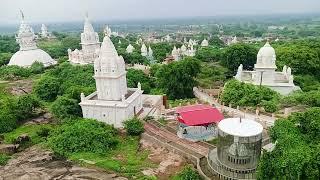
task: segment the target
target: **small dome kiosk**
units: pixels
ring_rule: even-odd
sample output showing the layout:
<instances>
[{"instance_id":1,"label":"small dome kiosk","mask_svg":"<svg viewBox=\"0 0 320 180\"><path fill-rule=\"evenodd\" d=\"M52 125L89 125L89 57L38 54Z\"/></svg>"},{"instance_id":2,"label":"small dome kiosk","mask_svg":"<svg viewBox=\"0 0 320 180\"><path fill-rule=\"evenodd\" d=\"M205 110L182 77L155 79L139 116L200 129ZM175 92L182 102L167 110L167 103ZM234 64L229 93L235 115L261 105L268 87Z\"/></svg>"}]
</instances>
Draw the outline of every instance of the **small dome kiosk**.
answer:
<instances>
[{"instance_id":1,"label":"small dome kiosk","mask_svg":"<svg viewBox=\"0 0 320 180\"><path fill-rule=\"evenodd\" d=\"M258 164L261 152L262 140L262 133L263 129L262 125L255 121L254 120L238 118L229 118L223 120L219 122L218 127L218 144L216 149L210 150L208 157L208 161L212 169L218 174L220 178L225 179L255 179L255 174L256 168Z\"/></svg>"}]
</instances>

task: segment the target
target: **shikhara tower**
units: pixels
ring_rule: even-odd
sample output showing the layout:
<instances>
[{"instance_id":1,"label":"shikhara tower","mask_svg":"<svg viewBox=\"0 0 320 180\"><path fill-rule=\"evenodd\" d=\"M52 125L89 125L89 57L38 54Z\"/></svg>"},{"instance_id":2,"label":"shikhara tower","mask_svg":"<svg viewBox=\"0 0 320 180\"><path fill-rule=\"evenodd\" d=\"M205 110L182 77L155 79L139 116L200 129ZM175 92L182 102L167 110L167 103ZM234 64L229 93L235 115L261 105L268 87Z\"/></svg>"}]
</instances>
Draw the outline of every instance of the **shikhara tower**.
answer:
<instances>
[{"instance_id":1,"label":"shikhara tower","mask_svg":"<svg viewBox=\"0 0 320 180\"><path fill-rule=\"evenodd\" d=\"M89 20L88 15L88 13L85 18L84 27L83 33L81 33L81 42L82 50L77 49L73 51L70 50L72 49L68 49L69 61L74 64L92 64L94 61L98 56L97 51L99 51L100 47L100 45L98 33L95 32L93 27Z\"/></svg>"},{"instance_id":2,"label":"shikhara tower","mask_svg":"<svg viewBox=\"0 0 320 180\"><path fill-rule=\"evenodd\" d=\"M131 118L142 110L142 100L141 96L143 92L141 88L140 82L138 85L138 88L127 88L126 74L125 67L125 63L123 57L118 55L113 43L108 36L105 36L99 53L99 57L94 61L94 77L96 81L96 85L97 91L90 95L86 97L82 93L80 105L82 108L84 118L96 119L105 123L113 125L118 128L123 126L123 122L130 118Z\"/></svg>"},{"instance_id":3,"label":"shikhara tower","mask_svg":"<svg viewBox=\"0 0 320 180\"><path fill-rule=\"evenodd\" d=\"M23 67L29 67L35 62L39 62L44 64L44 66L49 66L57 63L53 60L48 53L38 48L36 44L35 37L36 37L32 28L24 20L24 15L22 11L21 12L22 20L19 29L18 33L16 37L16 40L20 47L20 50L17 52L12 56L8 65L17 65Z\"/></svg>"}]
</instances>

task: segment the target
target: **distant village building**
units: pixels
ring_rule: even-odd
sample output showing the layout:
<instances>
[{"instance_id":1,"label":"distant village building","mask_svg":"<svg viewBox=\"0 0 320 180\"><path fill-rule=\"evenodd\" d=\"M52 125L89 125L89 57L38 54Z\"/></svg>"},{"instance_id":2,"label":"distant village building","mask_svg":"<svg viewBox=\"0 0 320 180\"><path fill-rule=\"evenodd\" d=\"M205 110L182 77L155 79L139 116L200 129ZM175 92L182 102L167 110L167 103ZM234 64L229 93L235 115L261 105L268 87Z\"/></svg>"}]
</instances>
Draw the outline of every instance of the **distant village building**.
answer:
<instances>
[{"instance_id":1,"label":"distant village building","mask_svg":"<svg viewBox=\"0 0 320 180\"><path fill-rule=\"evenodd\" d=\"M22 19L17 36L16 35L16 40L20 47L20 50L13 55L10 60L8 65L15 65L23 67L30 67L34 62L38 62L43 63L45 67L47 67L56 64L57 62L51 58L49 54L42 50L38 48L36 44L35 37L36 37L32 28L24 20L24 15L22 11L21 13Z\"/></svg>"},{"instance_id":2,"label":"distant village building","mask_svg":"<svg viewBox=\"0 0 320 180\"><path fill-rule=\"evenodd\" d=\"M133 53L133 52L135 48L130 44L129 44L126 49L126 52L129 54Z\"/></svg>"},{"instance_id":3,"label":"distant village building","mask_svg":"<svg viewBox=\"0 0 320 180\"><path fill-rule=\"evenodd\" d=\"M299 87L294 85L293 80L293 76L290 67L284 66L282 72L276 72L277 67L276 64L276 55L275 51L267 41L266 43L259 51L257 57L257 61L254 67L255 71L247 71L243 70L243 65L241 64L238 68L235 78L240 81L247 83L251 83L255 85L263 85L268 87L278 92L283 95L287 95L296 90L300 89Z\"/></svg>"},{"instance_id":4,"label":"distant village building","mask_svg":"<svg viewBox=\"0 0 320 180\"><path fill-rule=\"evenodd\" d=\"M176 61L180 60L180 49L177 49L175 45L171 53L171 54L175 61Z\"/></svg>"},{"instance_id":5,"label":"distant village building","mask_svg":"<svg viewBox=\"0 0 320 180\"><path fill-rule=\"evenodd\" d=\"M218 143L216 148L210 150L208 156L209 167L213 171L218 174L219 179L256 179L256 174L255 174L261 153L262 141L262 135L263 129L262 125L257 122L253 120L237 118L229 118L223 120L218 123Z\"/></svg>"},{"instance_id":6,"label":"distant village building","mask_svg":"<svg viewBox=\"0 0 320 180\"><path fill-rule=\"evenodd\" d=\"M201 46L204 47L208 47L209 45L209 43L207 39L205 39L201 42Z\"/></svg>"},{"instance_id":7,"label":"distant village building","mask_svg":"<svg viewBox=\"0 0 320 180\"><path fill-rule=\"evenodd\" d=\"M142 109L142 100L141 96L143 92L141 89L141 84L139 83L137 88L127 88L127 83L125 67L125 63L123 57L118 55L113 43L108 36L105 35L98 58L94 62L94 79L95 77L97 91L86 97L82 93L80 105L81 106L84 118L89 118L94 119L113 125L117 128L123 127L123 122L130 118L131 118L138 114Z\"/></svg>"},{"instance_id":8,"label":"distant village building","mask_svg":"<svg viewBox=\"0 0 320 180\"><path fill-rule=\"evenodd\" d=\"M227 41L227 45L230 45L238 43L238 40L236 36L235 35L232 39L228 39Z\"/></svg>"},{"instance_id":9,"label":"distant village building","mask_svg":"<svg viewBox=\"0 0 320 180\"><path fill-rule=\"evenodd\" d=\"M224 118L223 114L219 112L219 110L209 105L197 104L199 105L195 105L180 107L176 109L176 118L179 123L177 133L178 137L190 140L191 141L200 141L204 140L205 141L214 139L217 135L217 124Z\"/></svg>"},{"instance_id":10,"label":"distant village building","mask_svg":"<svg viewBox=\"0 0 320 180\"><path fill-rule=\"evenodd\" d=\"M75 49L73 52L70 48L68 51L69 61L74 64L93 64L94 60L98 57L98 53L97 53L100 49L100 45L98 33L95 32L93 27L89 20L88 15L87 15L85 19L83 33L81 33L81 40L82 50Z\"/></svg>"}]
</instances>

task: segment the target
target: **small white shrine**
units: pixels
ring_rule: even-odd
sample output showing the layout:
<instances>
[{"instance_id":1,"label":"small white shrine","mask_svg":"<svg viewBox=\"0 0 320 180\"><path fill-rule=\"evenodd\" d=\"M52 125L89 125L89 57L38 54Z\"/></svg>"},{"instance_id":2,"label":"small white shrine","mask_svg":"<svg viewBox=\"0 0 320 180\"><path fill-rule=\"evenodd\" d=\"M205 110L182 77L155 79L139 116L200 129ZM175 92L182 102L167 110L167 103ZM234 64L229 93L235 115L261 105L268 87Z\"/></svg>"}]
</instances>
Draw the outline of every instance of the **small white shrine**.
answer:
<instances>
[{"instance_id":1,"label":"small white shrine","mask_svg":"<svg viewBox=\"0 0 320 180\"><path fill-rule=\"evenodd\" d=\"M133 52L135 48L130 44L129 44L126 49L126 52L129 54L133 53Z\"/></svg>"},{"instance_id":2,"label":"small white shrine","mask_svg":"<svg viewBox=\"0 0 320 180\"><path fill-rule=\"evenodd\" d=\"M41 29L40 36L43 38L55 38L52 34L52 33L48 31L48 29L45 24L43 24L41 25Z\"/></svg>"},{"instance_id":3,"label":"small white shrine","mask_svg":"<svg viewBox=\"0 0 320 180\"><path fill-rule=\"evenodd\" d=\"M209 43L207 39L205 39L201 42L201 46L204 47L208 47L209 45Z\"/></svg>"},{"instance_id":4,"label":"small white shrine","mask_svg":"<svg viewBox=\"0 0 320 180\"><path fill-rule=\"evenodd\" d=\"M95 32L93 27L89 20L88 15L87 13L85 20L83 33L81 33L81 42L82 50L75 49L73 52L70 48L68 51L69 61L74 64L93 64L94 61L98 56L97 50L98 52L100 48L100 45L98 33Z\"/></svg>"},{"instance_id":5,"label":"small white shrine","mask_svg":"<svg viewBox=\"0 0 320 180\"><path fill-rule=\"evenodd\" d=\"M8 65L15 65L23 67L30 67L34 62L38 62L42 63L46 67L53 65L57 63L55 60L53 60L49 54L42 50L37 47L35 39L36 37L32 28L24 20L24 15L22 11L21 13L22 19L18 33L16 37L16 40L20 47L20 50L17 52L12 56Z\"/></svg>"},{"instance_id":6,"label":"small white shrine","mask_svg":"<svg viewBox=\"0 0 320 180\"><path fill-rule=\"evenodd\" d=\"M114 127L119 128L123 127L123 122L133 117L142 111L142 92L140 83L138 84L138 88L127 88L127 84L125 67L125 63L123 57L118 55L113 43L108 36L105 36L99 53L99 57L94 61L94 79L95 77L97 91L86 97L81 93L81 102L79 103L82 109L84 119L85 118L89 118L104 122L108 124L114 125Z\"/></svg>"},{"instance_id":7,"label":"small white shrine","mask_svg":"<svg viewBox=\"0 0 320 180\"><path fill-rule=\"evenodd\" d=\"M148 55L148 50L145 44L143 42L141 49L141 54L143 57L147 57Z\"/></svg>"},{"instance_id":8,"label":"small white shrine","mask_svg":"<svg viewBox=\"0 0 320 180\"><path fill-rule=\"evenodd\" d=\"M294 85L293 80L293 76L291 72L291 68L284 65L282 72L276 72L277 67L276 64L276 54L274 48L267 42L259 51L257 57L257 61L254 67L255 71L247 71L243 70L243 65L241 64L238 68L235 78L236 79L243 82L250 83L257 85L263 85L268 87L278 92L283 95L287 95L292 92L300 89L299 87Z\"/></svg>"}]
</instances>

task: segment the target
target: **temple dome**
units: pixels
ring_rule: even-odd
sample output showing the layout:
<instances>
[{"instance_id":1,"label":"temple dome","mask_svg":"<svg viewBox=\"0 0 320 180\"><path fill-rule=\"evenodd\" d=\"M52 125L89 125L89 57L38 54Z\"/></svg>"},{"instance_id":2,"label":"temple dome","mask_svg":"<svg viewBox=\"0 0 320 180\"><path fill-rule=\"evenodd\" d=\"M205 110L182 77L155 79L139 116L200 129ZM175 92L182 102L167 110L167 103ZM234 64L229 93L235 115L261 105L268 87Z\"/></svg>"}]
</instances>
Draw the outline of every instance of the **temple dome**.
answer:
<instances>
[{"instance_id":1,"label":"temple dome","mask_svg":"<svg viewBox=\"0 0 320 180\"><path fill-rule=\"evenodd\" d=\"M24 67L30 67L34 62L38 62L43 63L46 67L57 63L51 58L49 54L44 51L40 49L32 49L34 50L22 51L21 50L17 52L12 56L8 65L16 65Z\"/></svg>"},{"instance_id":2,"label":"temple dome","mask_svg":"<svg viewBox=\"0 0 320 180\"><path fill-rule=\"evenodd\" d=\"M274 48L268 43L270 42L266 42L266 44L261 48L260 49L258 53L258 57L274 57L276 54Z\"/></svg>"}]
</instances>

